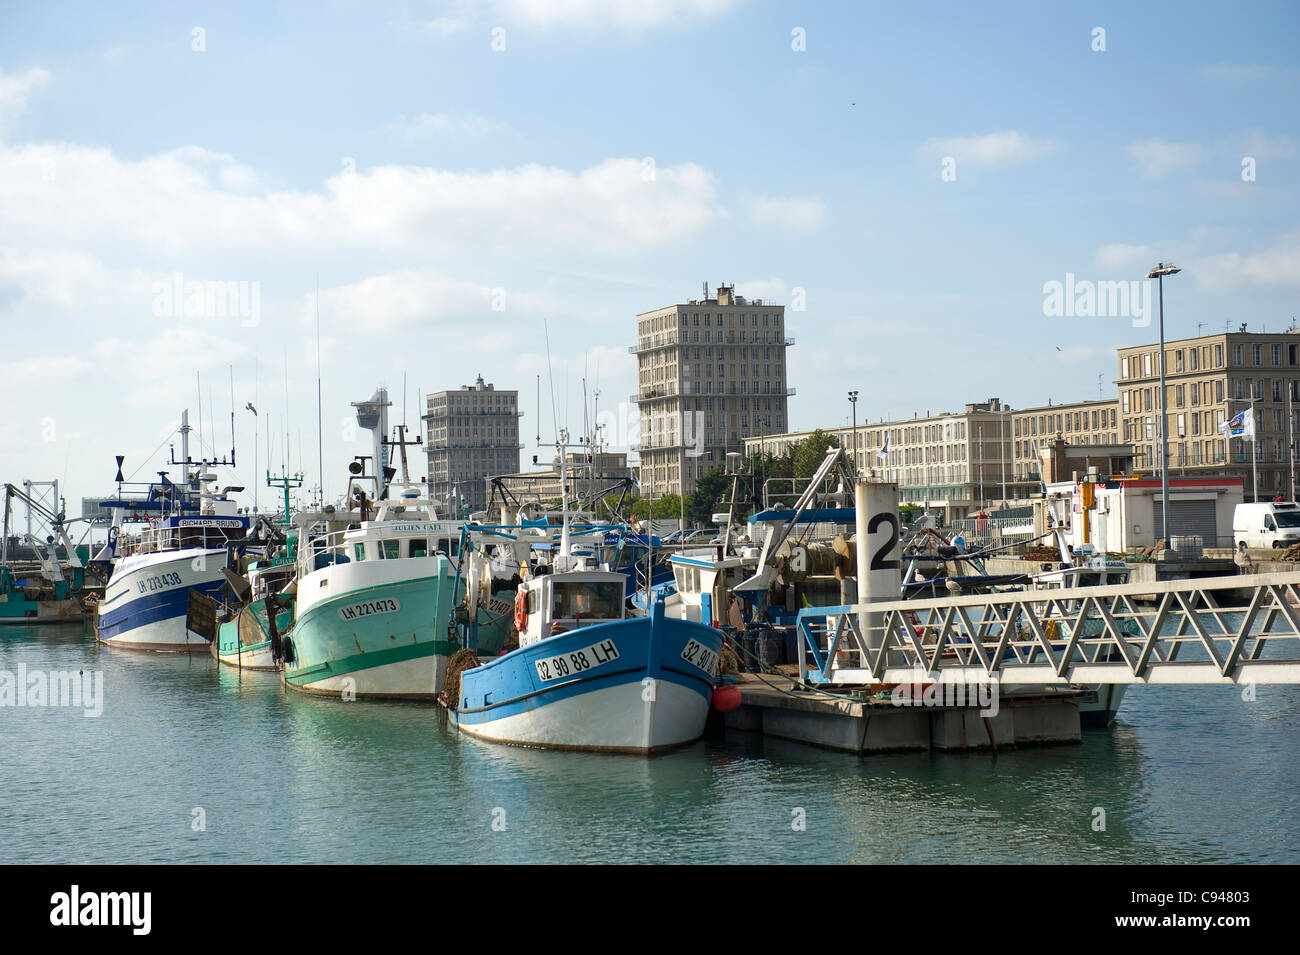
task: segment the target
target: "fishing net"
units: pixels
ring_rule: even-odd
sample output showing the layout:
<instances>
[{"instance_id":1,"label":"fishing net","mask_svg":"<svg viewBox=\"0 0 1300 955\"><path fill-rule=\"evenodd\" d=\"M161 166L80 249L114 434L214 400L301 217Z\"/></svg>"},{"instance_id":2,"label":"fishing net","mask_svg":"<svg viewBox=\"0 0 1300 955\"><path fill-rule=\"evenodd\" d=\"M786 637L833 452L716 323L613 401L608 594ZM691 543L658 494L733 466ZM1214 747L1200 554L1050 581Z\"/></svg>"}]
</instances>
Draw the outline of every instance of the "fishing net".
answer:
<instances>
[{"instance_id":1,"label":"fishing net","mask_svg":"<svg viewBox=\"0 0 1300 955\"><path fill-rule=\"evenodd\" d=\"M480 662L474 650L467 648L463 648L452 655L447 664L444 686L438 698L441 703L450 709L456 709L460 703L461 673L479 666Z\"/></svg>"}]
</instances>

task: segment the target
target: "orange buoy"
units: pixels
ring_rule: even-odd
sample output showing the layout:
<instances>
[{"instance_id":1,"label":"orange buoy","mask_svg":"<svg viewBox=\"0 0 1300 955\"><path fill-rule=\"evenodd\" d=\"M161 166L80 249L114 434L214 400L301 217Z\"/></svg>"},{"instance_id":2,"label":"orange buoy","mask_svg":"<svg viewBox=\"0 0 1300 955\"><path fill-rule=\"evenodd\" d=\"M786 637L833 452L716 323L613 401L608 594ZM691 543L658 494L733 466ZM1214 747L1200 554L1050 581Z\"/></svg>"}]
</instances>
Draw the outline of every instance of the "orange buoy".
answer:
<instances>
[{"instance_id":1,"label":"orange buoy","mask_svg":"<svg viewBox=\"0 0 1300 955\"><path fill-rule=\"evenodd\" d=\"M738 708L742 702L742 694L736 686L729 684L725 684L713 690L712 701L713 705L720 713L729 713Z\"/></svg>"}]
</instances>

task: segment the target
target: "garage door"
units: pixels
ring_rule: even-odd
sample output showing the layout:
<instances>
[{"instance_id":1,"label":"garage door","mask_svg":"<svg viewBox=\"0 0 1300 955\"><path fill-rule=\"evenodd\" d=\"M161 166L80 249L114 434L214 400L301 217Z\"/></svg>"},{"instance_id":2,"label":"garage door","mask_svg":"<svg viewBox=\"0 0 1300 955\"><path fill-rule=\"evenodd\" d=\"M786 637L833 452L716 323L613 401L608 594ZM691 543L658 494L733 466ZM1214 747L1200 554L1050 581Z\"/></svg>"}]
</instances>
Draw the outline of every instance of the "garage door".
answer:
<instances>
[{"instance_id":1,"label":"garage door","mask_svg":"<svg viewBox=\"0 0 1300 955\"><path fill-rule=\"evenodd\" d=\"M1198 536L1202 538L1203 546L1209 547L1216 546L1216 516L1214 500L1183 500L1171 499L1169 509L1170 514L1171 536ZM1156 499L1154 521L1157 539L1164 538L1160 501Z\"/></svg>"}]
</instances>

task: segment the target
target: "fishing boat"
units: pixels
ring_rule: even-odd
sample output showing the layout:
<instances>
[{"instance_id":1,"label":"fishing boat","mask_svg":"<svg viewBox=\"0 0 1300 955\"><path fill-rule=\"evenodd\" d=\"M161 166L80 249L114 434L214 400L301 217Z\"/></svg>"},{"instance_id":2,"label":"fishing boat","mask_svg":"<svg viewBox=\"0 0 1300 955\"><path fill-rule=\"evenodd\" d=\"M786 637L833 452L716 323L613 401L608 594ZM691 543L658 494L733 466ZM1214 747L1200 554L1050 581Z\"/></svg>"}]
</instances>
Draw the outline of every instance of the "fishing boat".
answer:
<instances>
[{"instance_id":1,"label":"fishing boat","mask_svg":"<svg viewBox=\"0 0 1300 955\"><path fill-rule=\"evenodd\" d=\"M212 634L192 630L187 619L193 605L203 605L203 597L213 602L225 581L222 571L227 565L228 548L247 535L249 519L234 512L234 502L212 498L213 510L198 517L170 516L143 532L135 550L117 559L103 599L97 606L96 630L99 640L107 645L137 650L176 651L208 650ZM215 508L221 504L229 504L229 510Z\"/></svg>"},{"instance_id":2,"label":"fishing boat","mask_svg":"<svg viewBox=\"0 0 1300 955\"><path fill-rule=\"evenodd\" d=\"M270 558L251 563L244 578L228 574L228 583L232 583L241 602L217 624L217 638L212 645L214 654L221 663L241 669L275 670L279 668L281 635L290 630L293 620L296 566L296 538L291 538L286 547Z\"/></svg>"},{"instance_id":3,"label":"fishing boat","mask_svg":"<svg viewBox=\"0 0 1300 955\"><path fill-rule=\"evenodd\" d=\"M289 688L319 695L432 700L441 689L447 658L458 649L452 624L457 582L457 561L464 522L439 520L434 506L419 486L405 482L387 487L374 519L361 521L360 526L313 537L299 544L293 627L285 638L283 680Z\"/></svg>"},{"instance_id":4,"label":"fishing boat","mask_svg":"<svg viewBox=\"0 0 1300 955\"><path fill-rule=\"evenodd\" d=\"M466 734L490 741L555 749L652 754L690 743L702 736L717 674L722 635L715 627L665 616L663 603L652 604L649 616L626 618L625 574L588 565L589 558L573 555L566 518L552 572L534 575L519 585L515 619L520 647L492 660L460 671L443 698L457 727ZM563 463L565 440L558 445Z\"/></svg>"},{"instance_id":5,"label":"fishing boat","mask_svg":"<svg viewBox=\"0 0 1300 955\"><path fill-rule=\"evenodd\" d=\"M67 533L65 517L60 506L57 512L12 484L3 484L4 516L0 539L0 624L35 624L81 622L85 608L102 596L102 585L88 567L89 548L74 546ZM29 520L29 532L11 538L11 504L15 499L27 505ZM30 532L33 517L43 522L48 532L44 539ZM27 552L25 559L19 559L19 546ZM61 558L57 550L61 544L66 558ZM16 546L11 553L11 539Z\"/></svg>"},{"instance_id":6,"label":"fishing boat","mask_svg":"<svg viewBox=\"0 0 1300 955\"><path fill-rule=\"evenodd\" d=\"M106 645L127 649L157 651L208 651L214 632L199 632L191 627L199 619L212 619L211 607L225 581L224 571L231 556L238 554L252 522L227 495L240 487L216 488L217 476L209 466L234 464L233 449L230 460L192 462L188 452L188 412L182 414L182 461L170 461L182 468L180 484L169 482L164 471L161 482L151 485L151 494L163 510L163 515L143 530L133 543L115 549L113 570L96 613L96 637ZM110 542L120 540L110 531Z\"/></svg>"}]
</instances>

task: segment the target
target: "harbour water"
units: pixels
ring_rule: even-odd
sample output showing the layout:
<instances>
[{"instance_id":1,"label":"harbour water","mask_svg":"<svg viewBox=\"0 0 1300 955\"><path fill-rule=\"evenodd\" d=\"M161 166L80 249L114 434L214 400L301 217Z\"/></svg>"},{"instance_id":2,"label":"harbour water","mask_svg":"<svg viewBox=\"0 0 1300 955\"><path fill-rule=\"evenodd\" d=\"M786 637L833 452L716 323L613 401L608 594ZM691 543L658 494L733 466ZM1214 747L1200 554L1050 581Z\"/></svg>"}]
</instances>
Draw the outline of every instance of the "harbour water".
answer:
<instances>
[{"instance_id":1,"label":"harbour water","mask_svg":"<svg viewBox=\"0 0 1300 955\"><path fill-rule=\"evenodd\" d=\"M99 647L81 626L9 627L0 636L0 671L103 671L103 714L89 719L77 708L4 706L0 711L0 862L117 863L454 863L525 862L836 863L1300 863L1300 766L1292 756L1300 731L1300 687L1257 687L1254 701L1243 700L1241 687L1137 687L1128 692L1116 727L1084 733L1083 744L990 753L853 756L736 734L654 758L525 750L462 739L430 704L343 702L286 694L274 673L239 673L203 655L145 654Z\"/></svg>"}]
</instances>

